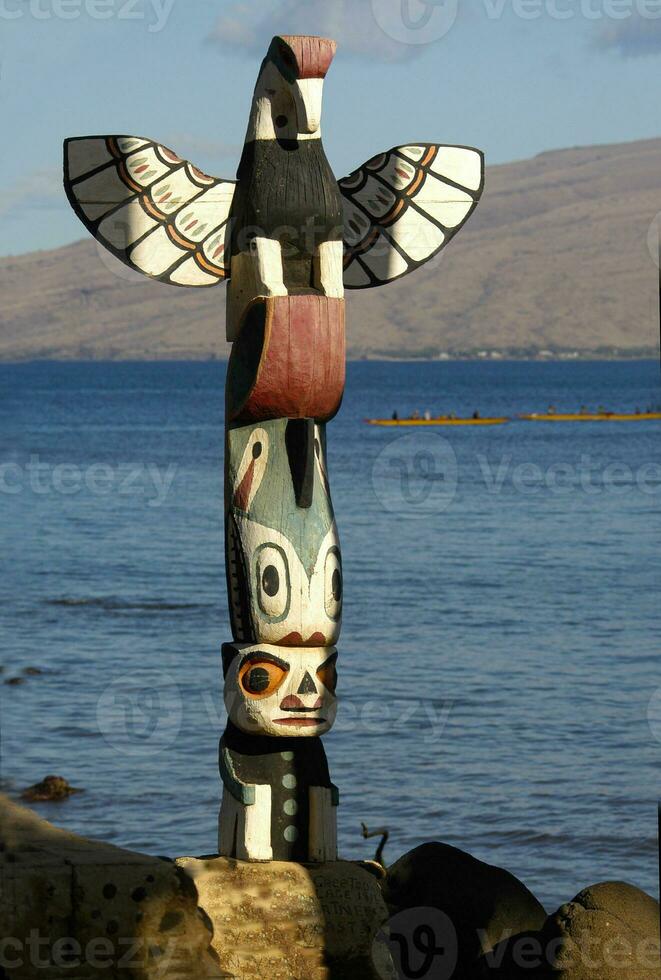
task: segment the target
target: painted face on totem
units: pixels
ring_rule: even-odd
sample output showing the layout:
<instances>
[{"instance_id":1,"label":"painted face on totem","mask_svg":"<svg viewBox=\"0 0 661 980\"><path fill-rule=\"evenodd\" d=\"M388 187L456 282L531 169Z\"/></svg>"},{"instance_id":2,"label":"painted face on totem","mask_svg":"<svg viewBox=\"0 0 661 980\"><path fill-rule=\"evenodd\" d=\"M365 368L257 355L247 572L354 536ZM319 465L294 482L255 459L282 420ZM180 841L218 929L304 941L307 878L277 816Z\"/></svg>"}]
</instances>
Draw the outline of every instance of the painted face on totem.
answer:
<instances>
[{"instance_id":1,"label":"painted face on totem","mask_svg":"<svg viewBox=\"0 0 661 980\"><path fill-rule=\"evenodd\" d=\"M341 555L325 469L325 427L308 420L277 420L235 427L228 431L228 510L226 524L226 552L233 635L237 641L270 643L284 646L319 647L335 645L339 636L342 604L342 578Z\"/></svg>"},{"instance_id":2,"label":"painted face on totem","mask_svg":"<svg viewBox=\"0 0 661 980\"><path fill-rule=\"evenodd\" d=\"M331 728L336 715L337 652L331 648L301 648L289 650L264 644L223 644L223 665L225 676L224 699L229 718L242 731L251 735L294 736L319 736Z\"/></svg>"},{"instance_id":3,"label":"painted face on totem","mask_svg":"<svg viewBox=\"0 0 661 980\"><path fill-rule=\"evenodd\" d=\"M336 49L335 41L319 37L283 35L274 37L261 67L255 90L251 120L251 135L259 139L269 138L292 139L319 134L320 124L323 82L332 62Z\"/></svg>"}]
</instances>

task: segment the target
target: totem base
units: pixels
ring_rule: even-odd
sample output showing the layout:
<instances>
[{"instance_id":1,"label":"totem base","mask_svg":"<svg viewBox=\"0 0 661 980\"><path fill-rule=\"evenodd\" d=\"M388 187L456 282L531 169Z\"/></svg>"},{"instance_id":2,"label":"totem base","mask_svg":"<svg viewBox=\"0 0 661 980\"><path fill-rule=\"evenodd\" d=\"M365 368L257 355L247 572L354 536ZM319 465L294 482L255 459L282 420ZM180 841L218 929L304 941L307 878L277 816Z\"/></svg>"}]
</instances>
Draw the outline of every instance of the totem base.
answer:
<instances>
[{"instance_id":1,"label":"totem base","mask_svg":"<svg viewBox=\"0 0 661 980\"><path fill-rule=\"evenodd\" d=\"M254 863L219 857L206 859L180 858L176 863L195 884L199 905L213 925L212 947L228 976L250 980L267 977L277 980L337 978L363 980L396 978L387 946L376 938L388 916L377 879L358 864L342 861L311 865L283 862Z\"/></svg>"}]
</instances>

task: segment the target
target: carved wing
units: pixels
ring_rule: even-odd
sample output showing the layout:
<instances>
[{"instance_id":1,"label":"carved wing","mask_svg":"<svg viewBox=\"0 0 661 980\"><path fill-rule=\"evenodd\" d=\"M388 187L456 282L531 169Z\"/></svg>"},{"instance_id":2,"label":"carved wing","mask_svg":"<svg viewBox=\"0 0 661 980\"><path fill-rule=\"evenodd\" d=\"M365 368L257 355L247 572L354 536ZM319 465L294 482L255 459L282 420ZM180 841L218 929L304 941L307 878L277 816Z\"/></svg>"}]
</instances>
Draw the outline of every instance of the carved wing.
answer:
<instances>
[{"instance_id":1,"label":"carved wing","mask_svg":"<svg viewBox=\"0 0 661 980\"><path fill-rule=\"evenodd\" d=\"M208 176L167 148L148 139L128 136L99 136L67 139L64 144L64 187L73 209L91 234L119 259L133 269L157 280L181 286L212 286L230 276L229 215L235 183Z\"/></svg>"},{"instance_id":2,"label":"carved wing","mask_svg":"<svg viewBox=\"0 0 661 980\"><path fill-rule=\"evenodd\" d=\"M480 151L471 148L430 144L399 146L372 159L338 183L344 204L344 283L347 288L367 288L393 281L416 269L438 253L465 223L477 205L484 186L484 157Z\"/></svg>"}]
</instances>

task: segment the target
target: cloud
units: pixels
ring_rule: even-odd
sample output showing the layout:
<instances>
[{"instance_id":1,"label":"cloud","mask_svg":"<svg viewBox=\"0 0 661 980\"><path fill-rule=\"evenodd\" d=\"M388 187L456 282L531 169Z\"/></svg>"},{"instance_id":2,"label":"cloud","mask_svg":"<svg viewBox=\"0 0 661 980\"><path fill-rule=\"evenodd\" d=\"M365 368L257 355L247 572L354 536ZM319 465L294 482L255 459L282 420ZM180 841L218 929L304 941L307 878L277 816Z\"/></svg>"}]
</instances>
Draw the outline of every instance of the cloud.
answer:
<instances>
[{"instance_id":1,"label":"cloud","mask_svg":"<svg viewBox=\"0 0 661 980\"><path fill-rule=\"evenodd\" d=\"M596 46L602 50L612 50L627 58L647 56L661 53L661 19L645 17L635 13L627 19L611 23L602 27L595 40Z\"/></svg>"},{"instance_id":2,"label":"cloud","mask_svg":"<svg viewBox=\"0 0 661 980\"><path fill-rule=\"evenodd\" d=\"M262 0L249 3L238 0L218 20L207 39L229 51L240 49L245 53L264 56L272 36L282 33L310 34L331 37L337 41L341 52L386 62L404 61L421 52L423 46L414 42L406 43L389 34L380 26L375 16L375 0ZM402 0L378 0L379 9L392 6L392 16L401 9ZM407 0L424 10L438 7L440 0ZM447 0L451 5L455 0Z\"/></svg>"},{"instance_id":3,"label":"cloud","mask_svg":"<svg viewBox=\"0 0 661 980\"><path fill-rule=\"evenodd\" d=\"M0 191L0 216L6 219L14 219L29 210L59 210L67 203L62 184L62 170L49 169L37 171L22 177L6 188Z\"/></svg>"}]
</instances>

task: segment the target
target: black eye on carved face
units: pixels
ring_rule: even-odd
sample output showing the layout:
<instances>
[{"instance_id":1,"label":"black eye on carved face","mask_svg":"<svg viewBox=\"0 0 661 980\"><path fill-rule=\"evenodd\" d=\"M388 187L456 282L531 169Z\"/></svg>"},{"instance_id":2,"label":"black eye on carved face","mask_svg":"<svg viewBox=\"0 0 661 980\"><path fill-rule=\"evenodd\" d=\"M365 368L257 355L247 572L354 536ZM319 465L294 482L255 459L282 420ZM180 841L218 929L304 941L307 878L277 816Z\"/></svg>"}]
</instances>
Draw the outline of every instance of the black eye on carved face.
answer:
<instances>
[{"instance_id":1,"label":"black eye on carved face","mask_svg":"<svg viewBox=\"0 0 661 980\"><path fill-rule=\"evenodd\" d=\"M265 615L272 619L279 619L286 615L290 602L290 585L287 559L285 553L279 546L268 544L259 550L257 557L256 574L256 588L259 607Z\"/></svg>"},{"instance_id":2,"label":"black eye on carved face","mask_svg":"<svg viewBox=\"0 0 661 980\"><path fill-rule=\"evenodd\" d=\"M270 680L269 673L264 667L254 666L245 674L244 684L245 688L252 693L257 694L263 693L270 685Z\"/></svg>"},{"instance_id":3,"label":"black eye on carved face","mask_svg":"<svg viewBox=\"0 0 661 980\"><path fill-rule=\"evenodd\" d=\"M275 122L276 127L281 128L285 128L288 124L288 117L281 114L276 117Z\"/></svg>"},{"instance_id":4,"label":"black eye on carved face","mask_svg":"<svg viewBox=\"0 0 661 980\"><path fill-rule=\"evenodd\" d=\"M326 613L330 619L339 620L341 614L343 586L342 573L339 551L336 547L332 547L327 554L325 564L325 605Z\"/></svg>"},{"instance_id":5,"label":"black eye on carved face","mask_svg":"<svg viewBox=\"0 0 661 980\"><path fill-rule=\"evenodd\" d=\"M280 577L277 568L273 565L269 565L262 571L262 588L266 595L273 597L277 595L280 587Z\"/></svg>"},{"instance_id":6,"label":"black eye on carved face","mask_svg":"<svg viewBox=\"0 0 661 980\"><path fill-rule=\"evenodd\" d=\"M257 459L261 456L262 450L262 444L260 441L256 441L253 445L252 450L252 455L253 459Z\"/></svg>"}]
</instances>

